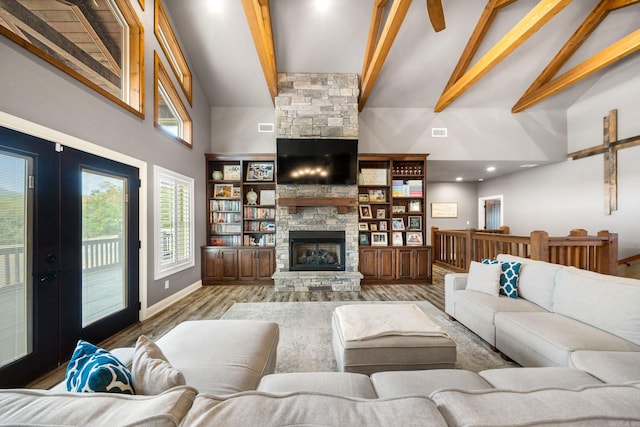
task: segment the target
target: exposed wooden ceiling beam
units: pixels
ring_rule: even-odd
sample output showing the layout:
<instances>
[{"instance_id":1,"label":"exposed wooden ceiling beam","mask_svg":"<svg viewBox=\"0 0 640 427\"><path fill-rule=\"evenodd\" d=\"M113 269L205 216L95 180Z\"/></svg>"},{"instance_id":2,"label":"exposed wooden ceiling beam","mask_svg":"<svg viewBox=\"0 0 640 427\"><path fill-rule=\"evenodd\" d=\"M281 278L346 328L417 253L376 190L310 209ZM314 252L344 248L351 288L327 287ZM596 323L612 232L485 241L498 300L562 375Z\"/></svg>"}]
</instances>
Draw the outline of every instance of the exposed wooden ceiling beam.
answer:
<instances>
[{"instance_id":1,"label":"exposed wooden ceiling beam","mask_svg":"<svg viewBox=\"0 0 640 427\"><path fill-rule=\"evenodd\" d=\"M106 57L110 57L118 63L117 68L120 68L121 56L122 56L121 49L118 43L114 39L103 23L98 13L92 3L85 0L65 0L66 3L71 5L75 15L80 19L83 25L89 33L98 36L93 38L98 41L97 43L101 50L107 49L108 52L104 52ZM76 13L79 9L80 14Z\"/></svg>"},{"instance_id":2,"label":"exposed wooden ceiling beam","mask_svg":"<svg viewBox=\"0 0 640 427\"><path fill-rule=\"evenodd\" d=\"M553 95L550 93L541 98L540 88L549 82L560 70L591 34L606 17L611 11L631 5L640 2L640 0L601 0L579 27L525 92L511 110L514 113L518 113L547 97Z\"/></svg>"},{"instance_id":3,"label":"exposed wooden ceiling beam","mask_svg":"<svg viewBox=\"0 0 640 427\"><path fill-rule=\"evenodd\" d=\"M370 64L367 68L367 72L361 78L361 93L358 107L360 112L363 109L390 50L397 34L411 4L411 0L393 0L391 7L382 31L371 58ZM383 2L378 2L374 8L374 18L379 4Z\"/></svg>"},{"instance_id":4,"label":"exposed wooden ceiling beam","mask_svg":"<svg viewBox=\"0 0 640 427\"><path fill-rule=\"evenodd\" d=\"M241 0L254 42L272 101L275 105L275 98L277 95L277 66L273 38L269 5L269 0Z\"/></svg>"},{"instance_id":5,"label":"exposed wooden ceiling beam","mask_svg":"<svg viewBox=\"0 0 640 427\"><path fill-rule=\"evenodd\" d=\"M521 111L536 103L541 101L591 75L629 55L640 50L640 30L637 30L586 60L559 76L542 85L536 90L528 94L526 98L521 99L512 111L517 112Z\"/></svg>"},{"instance_id":6,"label":"exposed wooden ceiling beam","mask_svg":"<svg viewBox=\"0 0 640 427\"><path fill-rule=\"evenodd\" d=\"M444 91L436 105L435 111L440 112L449 105L495 66L540 29L552 18L573 0L540 0L538 4L480 59L449 87Z\"/></svg>"},{"instance_id":7,"label":"exposed wooden ceiling beam","mask_svg":"<svg viewBox=\"0 0 640 427\"><path fill-rule=\"evenodd\" d=\"M429 18L433 28L435 32L440 32L446 28L445 18L442 4L442 0L426 0L426 5Z\"/></svg>"},{"instance_id":8,"label":"exposed wooden ceiling beam","mask_svg":"<svg viewBox=\"0 0 640 427\"><path fill-rule=\"evenodd\" d=\"M374 6L367 42L361 74L361 78L364 79L371 65L371 61L373 56L380 33L384 16L384 12L389 0L377 0Z\"/></svg>"}]
</instances>

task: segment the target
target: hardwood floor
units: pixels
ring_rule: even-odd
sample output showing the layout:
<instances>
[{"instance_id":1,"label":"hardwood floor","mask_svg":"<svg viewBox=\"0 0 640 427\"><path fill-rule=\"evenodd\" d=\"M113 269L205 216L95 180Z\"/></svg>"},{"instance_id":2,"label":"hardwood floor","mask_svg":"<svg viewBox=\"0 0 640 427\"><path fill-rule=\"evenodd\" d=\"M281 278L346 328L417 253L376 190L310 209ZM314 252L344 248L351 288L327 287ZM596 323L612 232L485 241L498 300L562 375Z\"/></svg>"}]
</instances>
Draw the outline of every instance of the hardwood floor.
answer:
<instances>
[{"instance_id":1,"label":"hardwood floor","mask_svg":"<svg viewBox=\"0 0 640 427\"><path fill-rule=\"evenodd\" d=\"M444 276L448 271L437 266L433 266L433 284L375 285L363 285L360 292L342 292L322 291L300 292L275 292L273 286L255 286L251 285L233 286L204 286L150 318L132 325L97 345L107 349L133 346L139 336L143 334L156 340L184 320L219 319L234 303L253 302L337 301L428 301L440 309L444 309ZM66 364L28 385L31 388L49 388L64 379Z\"/></svg>"}]
</instances>

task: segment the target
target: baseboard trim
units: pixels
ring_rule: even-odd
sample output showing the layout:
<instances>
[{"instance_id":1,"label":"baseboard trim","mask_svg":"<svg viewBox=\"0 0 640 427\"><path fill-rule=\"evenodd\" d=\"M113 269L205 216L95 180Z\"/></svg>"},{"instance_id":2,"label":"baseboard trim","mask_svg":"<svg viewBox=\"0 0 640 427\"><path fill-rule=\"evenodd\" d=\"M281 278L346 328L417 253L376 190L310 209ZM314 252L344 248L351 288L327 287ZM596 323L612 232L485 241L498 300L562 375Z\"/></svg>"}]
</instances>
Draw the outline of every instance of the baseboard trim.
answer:
<instances>
[{"instance_id":1,"label":"baseboard trim","mask_svg":"<svg viewBox=\"0 0 640 427\"><path fill-rule=\"evenodd\" d=\"M141 311L140 316L140 320L145 320L149 318L177 302L191 293L202 287L202 280L198 280L198 281L179 291L157 303L149 307L145 310Z\"/></svg>"}]
</instances>

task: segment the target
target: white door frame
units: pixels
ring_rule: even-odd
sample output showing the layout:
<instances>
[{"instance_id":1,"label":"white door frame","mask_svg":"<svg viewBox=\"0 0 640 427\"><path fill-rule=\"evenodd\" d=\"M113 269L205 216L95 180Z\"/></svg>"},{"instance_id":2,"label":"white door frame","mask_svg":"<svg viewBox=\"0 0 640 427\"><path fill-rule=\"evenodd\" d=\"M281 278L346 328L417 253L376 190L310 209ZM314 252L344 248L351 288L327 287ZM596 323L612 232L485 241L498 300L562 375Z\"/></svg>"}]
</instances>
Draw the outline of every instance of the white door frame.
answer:
<instances>
[{"instance_id":1,"label":"white door frame","mask_svg":"<svg viewBox=\"0 0 640 427\"><path fill-rule=\"evenodd\" d=\"M481 225L484 230L485 218L485 210L484 205L486 200L499 200L501 209L500 210L500 226L504 226L504 200L503 195L499 195L487 196L478 198L478 229Z\"/></svg>"}]
</instances>

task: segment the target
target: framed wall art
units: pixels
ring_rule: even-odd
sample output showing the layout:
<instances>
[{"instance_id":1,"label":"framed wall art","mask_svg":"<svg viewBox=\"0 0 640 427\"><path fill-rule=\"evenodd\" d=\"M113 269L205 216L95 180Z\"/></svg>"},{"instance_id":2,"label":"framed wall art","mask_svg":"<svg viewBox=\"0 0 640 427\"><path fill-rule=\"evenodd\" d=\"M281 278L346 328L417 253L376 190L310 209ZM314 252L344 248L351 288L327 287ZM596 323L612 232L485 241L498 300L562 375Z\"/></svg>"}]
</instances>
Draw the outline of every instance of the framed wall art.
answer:
<instances>
[{"instance_id":1,"label":"framed wall art","mask_svg":"<svg viewBox=\"0 0 640 427\"><path fill-rule=\"evenodd\" d=\"M458 214L458 204L455 202L431 202L431 218L457 218Z\"/></svg>"}]
</instances>

